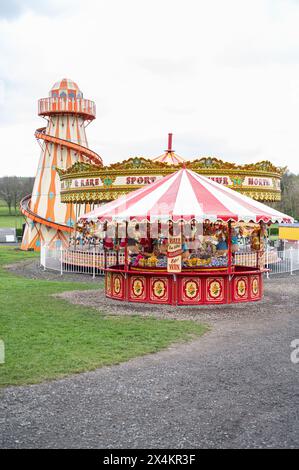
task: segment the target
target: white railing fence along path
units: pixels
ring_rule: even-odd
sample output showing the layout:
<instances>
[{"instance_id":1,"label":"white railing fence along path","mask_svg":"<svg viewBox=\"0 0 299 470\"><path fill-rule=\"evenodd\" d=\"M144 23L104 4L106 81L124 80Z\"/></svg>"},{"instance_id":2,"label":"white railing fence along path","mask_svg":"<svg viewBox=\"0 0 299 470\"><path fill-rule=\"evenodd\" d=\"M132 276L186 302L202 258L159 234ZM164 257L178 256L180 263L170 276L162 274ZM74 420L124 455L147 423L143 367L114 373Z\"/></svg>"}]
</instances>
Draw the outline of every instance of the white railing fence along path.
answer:
<instances>
[{"instance_id":1,"label":"white railing fence along path","mask_svg":"<svg viewBox=\"0 0 299 470\"><path fill-rule=\"evenodd\" d=\"M66 273L88 274L93 276L93 277L104 274L105 262L105 255L104 251L99 251L99 249L93 248L84 250L80 249L69 249L49 247L46 245L42 245L40 255L40 263L44 270L48 269L51 270L60 271L61 274ZM106 267L107 267L117 264L124 264L124 252L120 251L117 255L113 250L106 250Z\"/></svg>"},{"instance_id":2,"label":"white railing fence along path","mask_svg":"<svg viewBox=\"0 0 299 470\"><path fill-rule=\"evenodd\" d=\"M271 257L271 252L268 248L265 253L265 267L270 270L267 274L267 278L272 274L280 274L287 273L294 274L294 270L295 271L299 270L299 249L291 247L291 248L281 251L277 251L277 260L275 263Z\"/></svg>"},{"instance_id":3,"label":"white railing fence along path","mask_svg":"<svg viewBox=\"0 0 299 470\"><path fill-rule=\"evenodd\" d=\"M88 274L94 276L103 275L105 266L105 252L95 248L90 248L85 250L79 249L50 248L46 245L42 245L40 255L40 264L45 269L59 271L61 274L66 273ZM270 270L266 274L267 278L274 274L290 273L292 275L295 271L299 270L299 248L290 248L282 251L272 250L268 248L261 256L256 252L237 252L234 256L234 265L255 267L259 264ZM117 255L114 250L106 250L106 267L117 264L124 265L124 251L119 251Z\"/></svg>"}]
</instances>

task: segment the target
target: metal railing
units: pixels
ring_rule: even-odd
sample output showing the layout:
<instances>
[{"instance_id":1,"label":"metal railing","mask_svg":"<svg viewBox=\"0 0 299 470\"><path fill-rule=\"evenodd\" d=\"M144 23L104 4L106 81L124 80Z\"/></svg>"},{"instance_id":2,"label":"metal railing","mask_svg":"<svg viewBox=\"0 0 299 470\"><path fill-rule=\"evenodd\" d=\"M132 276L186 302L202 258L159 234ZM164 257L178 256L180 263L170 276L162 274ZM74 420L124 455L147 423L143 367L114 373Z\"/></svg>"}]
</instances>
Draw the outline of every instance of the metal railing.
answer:
<instances>
[{"instance_id":1,"label":"metal railing","mask_svg":"<svg viewBox=\"0 0 299 470\"><path fill-rule=\"evenodd\" d=\"M295 270L299 270L299 248L293 248L293 247L283 250L277 251L279 250L267 248L263 253L255 252L239 252L235 253L234 258L234 265L254 267L262 266L269 270L266 275L268 279L272 274L283 274L288 273L293 274Z\"/></svg>"},{"instance_id":2,"label":"metal railing","mask_svg":"<svg viewBox=\"0 0 299 470\"><path fill-rule=\"evenodd\" d=\"M267 274L267 278L272 274L283 274L287 273L294 274L294 270L295 271L299 270L299 248L291 248L281 251L277 251L277 260L275 261L271 256L271 251L267 250L265 253L265 267L270 270Z\"/></svg>"},{"instance_id":3,"label":"metal railing","mask_svg":"<svg viewBox=\"0 0 299 470\"><path fill-rule=\"evenodd\" d=\"M93 277L104 274L105 262L107 267L117 264L124 265L124 250L117 252L108 249L106 253L98 248L89 247L83 248L53 248L46 245L41 245L40 263L43 268L58 271L62 274L65 273L75 273L92 275ZM268 279L272 274L283 274L288 273L292 274L299 269L299 249L295 248L291 248L281 251L267 249L264 253L255 252L239 252L235 253L233 261L235 265L251 267L263 266L269 270L266 275Z\"/></svg>"},{"instance_id":4,"label":"metal railing","mask_svg":"<svg viewBox=\"0 0 299 470\"><path fill-rule=\"evenodd\" d=\"M82 98L76 98L74 99L58 97L48 97L46 98L39 99L38 104L38 114L43 115L60 112L77 113L87 115L93 118L96 116L96 106L94 102L90 100Z\"/></svg>"},{"instance_id":5,"label":"metal railing","mask_svg":"<svg viewBox=\"0 0 299 470\"><path fill-rule=\"evenodd\" d=\"M103 275L105 266L108 267L117 264L124 264L124 251L117 252L110 250L104 251L94 248L84 250L76 249L53 248L42 244L40 254L40 263L44 270L52 270L59 271L61 274L66 273L88 274L94 276Z\"/></svg>"}]
</instances>

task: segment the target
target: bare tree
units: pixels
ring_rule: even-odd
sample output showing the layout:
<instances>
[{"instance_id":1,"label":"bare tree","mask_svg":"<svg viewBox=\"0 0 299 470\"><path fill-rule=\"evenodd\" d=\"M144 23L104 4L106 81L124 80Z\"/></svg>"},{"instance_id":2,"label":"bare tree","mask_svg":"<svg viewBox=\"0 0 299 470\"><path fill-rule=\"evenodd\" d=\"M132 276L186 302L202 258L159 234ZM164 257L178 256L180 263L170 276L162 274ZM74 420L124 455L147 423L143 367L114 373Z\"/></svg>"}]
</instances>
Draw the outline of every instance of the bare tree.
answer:
<instances>
[{"instance_id":1,"label":"bare tree","mask_svg":"<svg viewBox=\"0 0 299 470\"><path fill-rule=\"evenodd\" d=\"M23 177L21 178L22 182L22 197L23 197L32 193L35 177Z\"/></svg>"},{"instance_id":2,"label":"bare tree","mask_svg":"<svg viewBox=\"0 0 299 470\"><path fill-rule=\"evenodd\" d=\"M275 208L287 214L293 216L297 221L299 218L299 175L288 172L283 175L281 182L281 201L273 204Z\"/></svg>"},{"instance_id":3,"label":"bare tree","mask_svg":"<svg viewBox=\"0 0 299 470\"><path fill-rule=\"evenodd\" d=\"M14 209L15 215L20 202L23 197L32 192L33 182L34 184L34 178L30 177L5 176L5 177L0 178L0 198L4 200L8 206L9 214L12 215L12 209Z\"/></svg>"},{"instance_id":4,"label":"bare tree","mask_svg":"<svg viewBox=\"0 0 299 470\"><path fill-rule=\"evenodd\" d=\"M9 213L11 216L11 211L13 204L13 197L12 180L11 182L12 177L5 176L0 179L0 198L2 198L6 203L8 207Z\"/></svg>"},{"instance_id":5,"label":"bare tree","mask_svg":"<svg viewBox=\"0 0 299 470\"><path fill-rule=\"evenodd\" d=\"M20 202L22 198L32 193L32 191L34 183L34 177L21 177L23 178L19 178L19 189L17 194L16 192L17 197L15 200L16 207L19 207Z\"/></svg>"}]
</instances>

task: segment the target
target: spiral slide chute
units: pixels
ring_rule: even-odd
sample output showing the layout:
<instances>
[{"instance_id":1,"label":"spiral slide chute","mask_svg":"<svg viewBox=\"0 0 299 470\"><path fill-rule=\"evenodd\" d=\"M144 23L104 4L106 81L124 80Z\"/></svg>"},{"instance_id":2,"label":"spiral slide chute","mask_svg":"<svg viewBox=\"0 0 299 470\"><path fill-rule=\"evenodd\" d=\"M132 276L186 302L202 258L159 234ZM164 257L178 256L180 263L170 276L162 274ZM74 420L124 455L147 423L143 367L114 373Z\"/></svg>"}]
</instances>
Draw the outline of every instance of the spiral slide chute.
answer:
<instances>
[{"instance_id":1,"label":"spiral slide chute","mask_svg":"<svg viewBox=\"0 0 299 470\"><path fill-rule=\"evenodd\" d=\"M70 149L80 154L89 159L93 163L102 165L103 163L102 158L96 153L88 148L81 145L72 141L52 136L46 133L46 127L41 127L43 128L38 128L35 132L35 137L44 141L59 145Z\"/></svg>"},{"instance_id":2,"label":"spiral slide chute","mask_svg":"<svg viewBox=\"0 0 299 470\"><path fill-rule=\"evenodd\" d=\"M30 208L31 195L27 195L22 199L20 203L20 207L22 214L32 220L33 222L45 225L45 226L58 230L71 233L70 232L72 231L72 227L67 226L67 225L54 222L48 220L44 218L33 212Z\"/></svg>"},{"instance_id":3,"label":"spiral slide chute","mask_svg":"<svg viewBox=\"0 0 299 470\"><path fill-rule=\"evenodd\" d=\"M43 143L32 194L25 197L20 204L21 211L26 217L26 225L22 242L22 250L30 249L39 250L41 243L52 245L59 243L67 244L69 235L76 222L76 217L74 205L70 203L61 203L60 192L60 181L57 168L67 169L78 162L86 162L102 166L102 158L95 152L89 149L85 132L86 124L95 119L96 115L95 102L83 98L83 94L76 83L69 79L64 78L54 84L49 93L49 97L40 99L38 103L38 115L47 119L47 127L38 128L35 132L35 137Z\"/></svg>"}]
</instances>

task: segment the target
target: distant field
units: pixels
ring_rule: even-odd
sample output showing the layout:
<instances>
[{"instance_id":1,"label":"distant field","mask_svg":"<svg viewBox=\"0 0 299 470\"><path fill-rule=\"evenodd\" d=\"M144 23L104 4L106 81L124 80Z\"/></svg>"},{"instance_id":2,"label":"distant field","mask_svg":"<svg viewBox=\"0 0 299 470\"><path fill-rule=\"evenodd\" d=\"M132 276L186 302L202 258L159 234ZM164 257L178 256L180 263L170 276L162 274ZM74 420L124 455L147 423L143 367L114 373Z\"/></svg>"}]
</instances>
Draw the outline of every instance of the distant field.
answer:
<instances>
[{"instance_id":1,"label":"distant field","mask_svg":"<svg viewBox=\"0 0 299 470\"><path fill-rule=\"evenodd\" d=\"M0 215L0 227L3 228L3 227L8 228L17 228L21 229L24 222L24 217L22 216L4 216Z\"/></svg>"},{"instance_id":2,"label":"distant field","mask_svg":"<svg viewBox=\"0 0 299 470\"><path fill-rule=\"evenodd\" d=\"M22 224L24 223L24 217L21 215L19 210L17 211L17 215L9 215L8 207L4 201L0 200L0 227L18 228L22 228Z\"/></svg>"}]
</instances>

